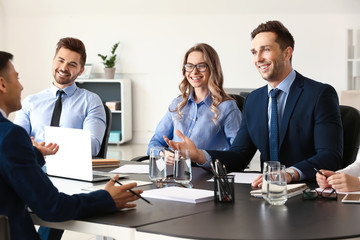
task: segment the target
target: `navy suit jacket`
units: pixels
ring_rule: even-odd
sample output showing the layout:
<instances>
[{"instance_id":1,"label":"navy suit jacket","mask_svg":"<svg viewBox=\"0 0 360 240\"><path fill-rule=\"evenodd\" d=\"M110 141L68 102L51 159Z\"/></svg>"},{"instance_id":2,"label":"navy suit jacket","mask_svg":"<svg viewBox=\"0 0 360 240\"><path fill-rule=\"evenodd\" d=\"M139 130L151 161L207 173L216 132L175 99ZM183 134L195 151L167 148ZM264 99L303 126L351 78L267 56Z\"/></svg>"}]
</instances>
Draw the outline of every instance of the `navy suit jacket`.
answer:
<instances>
[{"instance_id":1,"label":"navy suit jacket","mask_svg":"<svg viewBox=\"0 0 360 240\"><path fill-rule=\"evenodd\" d=\"M22 127L15 125L0 114L0 213L9 217L11 239L17 239L21 240L32 239L39 239L28 211L27 206L31 209L42 219L48 221L63 221L100 213L112 212L116 210L115 204L110 195L107 191L102 190L86 194L77 194L70 196L59 192L41 168L44 163L44 159L41 153L37 149L33 147L30 139L27 133Z\"/></svg>"},{"instance_id":2,"label":"navy suit jacket","mask_svg":"<svg viewBox=\"0 0 360 240\"><path fill-rule=\"evenodd\" d=\"M279 161L287 167L293 166L299 169L305 176L305 178L313 179L316 173L314 168L321 169L338 170L341 166L343 150L343 132L338 100L337 94L334 88L327 84L323 84L307 78L296 72L296 77L290 89L286 104L282 121L279 125ZM240 171L247 167L257 150L261 152L261 170L265 161L270 161L268 119L268 96L267 85L250 93L246 99L243 110L243 118L241 126L233 143L229 151L224 152L218 151L207 151L213 159L218 159L225 164L229 171Z\"/></svg>"}]
</instances>

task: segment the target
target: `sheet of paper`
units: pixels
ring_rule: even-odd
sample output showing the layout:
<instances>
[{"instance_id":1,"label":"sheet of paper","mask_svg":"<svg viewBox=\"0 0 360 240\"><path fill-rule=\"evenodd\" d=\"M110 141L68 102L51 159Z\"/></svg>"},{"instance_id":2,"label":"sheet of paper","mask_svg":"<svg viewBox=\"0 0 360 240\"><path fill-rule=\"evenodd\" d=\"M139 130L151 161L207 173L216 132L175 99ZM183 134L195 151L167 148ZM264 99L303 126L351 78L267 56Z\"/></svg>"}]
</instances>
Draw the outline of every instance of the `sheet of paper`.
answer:
<instances>
[{"instance_id":1,"label":"sheet of paper","mask_svg":"<svg viewBox=\"0 0 360 240\"><path fill-rule=\"evenodd\" d=\"M237 172L233 172L228 174L229 175L234 175L235 177L235 183L244 183L249 184L253 181L260 175L262 174L258 173L255 173ZM208 180L209 181L214 181L213 177L212 179Z\"/></svg>"},{"instance_id":2,"label":"sheet of paper","mask_svg":"<svg viewBox=\"0 0 360 240\"><path fill-rule=\"evenodd\" d=\"M214 191L210 190L196 189L192 188L174 187L166 187L164 188L155 189L144 191L142 194L143 197L150 198L154 198L159 199L176 201L192 203L198 203L206 201L209 201L214 199Z\"/></svg>"},{"instance_id":3,"label":"sheet of paper","mask_svg":"<svg viewBox=\"0 0 360 240\"><path fill-rule=\"evenodd\" d=\"M149 172L149 165L131 164L127 164L125 165L124 165L111 171L111 173L129 173L148 174Z\"/></svg>"},{"instance_id":4,"label":"sheet of paper","mask_svg":"<svg viewBox=\"0 0 360 240\"><path fill-rule=\"evenodd\" d=\"M147 185L149 185L153 183L149 181L129 180L131 179L119 179L118 181L122 183L124 185L130 183L136 182L137 183L137 187ZM104 188L106 184L100 184L102 185L98 185L90 187L88 187L81 190L88 191L94 191L104 189ZM117 185L117 183L114 184Z\"/></svg>"}]
</instances>

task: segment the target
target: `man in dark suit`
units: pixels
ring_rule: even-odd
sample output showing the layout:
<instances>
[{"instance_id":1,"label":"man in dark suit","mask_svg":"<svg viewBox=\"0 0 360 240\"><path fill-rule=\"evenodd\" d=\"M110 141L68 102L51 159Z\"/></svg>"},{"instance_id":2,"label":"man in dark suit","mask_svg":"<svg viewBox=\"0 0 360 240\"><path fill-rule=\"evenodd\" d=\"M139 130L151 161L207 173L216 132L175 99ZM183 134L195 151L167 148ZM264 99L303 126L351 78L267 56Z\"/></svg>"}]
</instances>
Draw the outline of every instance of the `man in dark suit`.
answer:
<instances>
[{"instance_id":1,"label":"man in dark suit","mask_svg":"<svg viewBox=\"0 0 360 240\"><path fill-rule=\"evenodd\" d=\"M95 191L88 194L75 194L70 196L59 192L41 168L45 162L43 156L57 153L58 147L56 144L48 144L48 145L32 142L25 130L21 127L7 120L7 116L12 112L21 109L21 92L23 88L18 79L18 73L16 72L12 63L12 55L6 52L0 52L0 197L0 214L8 216L10 227L10 234L12 240L40 239L35 229L27 208L28 207L33 211L41 218L47 221L64 221L91 215L112 212L122 208L135 207L136 205L130 202L139 199L127 190L136 187L136 183L120 186L114 186L114 181L109 181L106 185L104 190ZM134 190L139 194L142 190Z\"/></svg>"},{"instance_id":2,"label":"man in dark suit","mask_svg":"<svg viewBox=\"0 0 360 240\"><path fill-rule=\"evenodd\" d=\"M191 151L191 160L201 165L209 167L211 161L218 159L227 166L228 171L241 171L248 165L257 150L261 152L261 168L264 161L279 161L287 167L287 182L299 181L309 179L314 179L316 173L314 168L336 170L340 168L343 150L342 126L337 93L330 85L320 83L305 77L293 70L291 62L294 46L294 40L290 32L278 21L269 21L258 26L251 34L252 40L251 49L255 66L261 75L269 84L250 93L246 99L243 110L243 118L240 129L229 151L206 151L197 149L193 143L180 132L176 132L184 141L175 143L166 139L170 146L176 149L187 148ZM277 133L271 134L271 113L277 111L277 122ZM262 179L261 176L252 183L253 186L261 186ZM271 97L271 92L275 90L279 93L274 101ZM274 142L270 135L278 137ZM273 101L275 105L275 111L272 107ZM270 145L274 143L278 145Z\"/></svg>"}]
</instances>

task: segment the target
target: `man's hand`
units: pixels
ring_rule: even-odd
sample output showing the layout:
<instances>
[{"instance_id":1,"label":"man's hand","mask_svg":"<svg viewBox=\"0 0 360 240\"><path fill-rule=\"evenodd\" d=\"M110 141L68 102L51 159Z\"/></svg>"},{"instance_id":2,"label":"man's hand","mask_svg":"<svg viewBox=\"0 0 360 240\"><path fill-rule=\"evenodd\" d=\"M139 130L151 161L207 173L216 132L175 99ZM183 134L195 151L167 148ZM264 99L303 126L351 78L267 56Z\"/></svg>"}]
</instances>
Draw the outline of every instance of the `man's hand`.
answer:
<instances>
[{"instance_id":1,"label":"man's hand","mask_svg":"<svg viewBox=\"0 0 360 240\"><path fill-rule=\"evenodd\" d=\"M257 188L261 188L262 186L262 174L260 175L253 181L251 185L253 186L251 187Z\"/></svg>"},{"instance_id":2,"label":"man's hand","mask_svg":"<svg viewBox=\"0 0 360 240\"><path fill-rule=\"evenodd\" d=\"M50 143L46 145L45 146L45 142L43 142L39 143L34 140L34 137L31 137L31 139L33 146L37 148L43 155L43 156L52 155L56 153L58 151L59 147L56 143Z\"/></svg>"},{"instance_id":3,"label":"man's hand","mask_svg":"<svg viewBox=\"0 0 360 240\"><path fill-rule=\"evenodd\" d=\"M253 186L251 187L257 188L261 188L262 186L262 180L263 176L262 174L260 175L253 181L251 185ZM291 177L290 173L286 173L286 180L287 184L291 183L292 178ZM295 175L295 180L300 178L299 175L299 173L295 170L294 169Z\"/></svg>"},{"instance_id":4,"label":"man's hand","mask_svg":"<svg viewBox=\"0 0 360 240\"><path fill-rule=\"evenodd\" d=\"M182 139L182 142L175 142L171 140L170 140L165 136L163 137L165 141L172 149L182 151L188 149L190 150L190 155L191 161L201 164L205 164L206 160L204 153L196 147L192 140L191 140L187 137L180 131L176 129L175 133L178 137Z\"/></svg>"},{"instance_id":5,"label":"man's hand","mask_svg":"<svg viewBox=\"0 0 360 240\"><path fill-rule=\"evenodd\" d=\"M127 208L131 208L136 207L136 203L130 203L140 198L127 190L129 190L133 188L137 185L135 182L120 186L115 186L115 182L111 180L106 184L106 185L104 189L105 190L110 194L114 201L118 209ZM140 194L144 191L142 190L132 190L135 192L139 194ZM119 176L117 174L114 178L118 181Z\"/></svg>"}]
</instances>

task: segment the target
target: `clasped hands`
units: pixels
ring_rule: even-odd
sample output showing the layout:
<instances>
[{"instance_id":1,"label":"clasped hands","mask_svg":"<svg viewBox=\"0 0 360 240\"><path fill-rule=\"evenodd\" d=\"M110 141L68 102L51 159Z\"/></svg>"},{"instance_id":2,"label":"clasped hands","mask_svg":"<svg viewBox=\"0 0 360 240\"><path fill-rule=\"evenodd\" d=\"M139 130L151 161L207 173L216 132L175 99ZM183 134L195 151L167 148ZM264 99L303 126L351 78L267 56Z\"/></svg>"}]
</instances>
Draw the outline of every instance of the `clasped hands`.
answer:
<instances>
[{"instance_id":1,"label":"clasped hands","mask_svg":"<svg viewBox=\"0 0 360 240\"><path fill-rule=\"evenodd\" d=\"M327 188L331 187L335 189L336 191L340 192L344 192L359 191L360 189L360 181L358 177L349 175L344 173L340 173L327 170L319 170L325 175L322 175L318 173L316 175L316 179L319 186L320 187L324 189Z\"/></svg>"}]
</instances>

